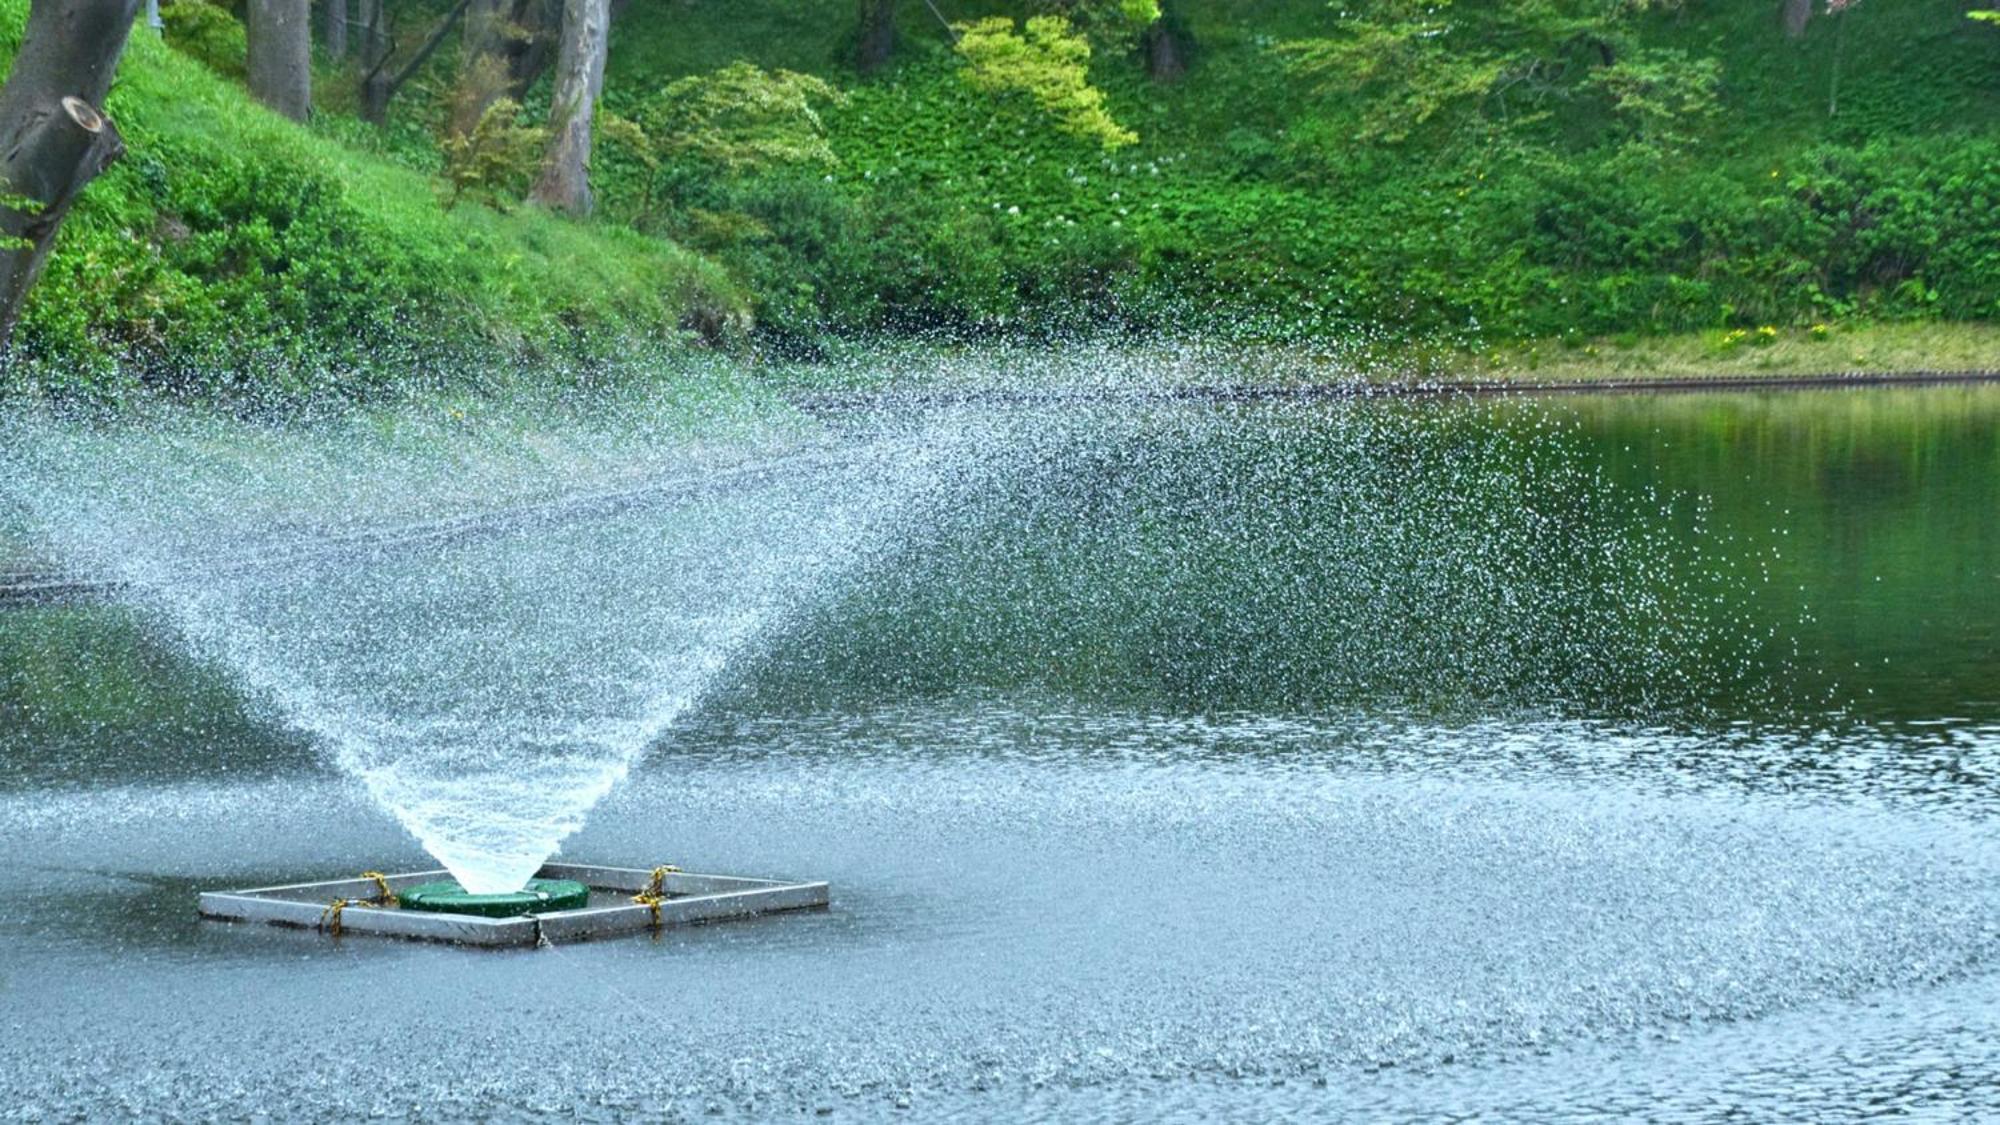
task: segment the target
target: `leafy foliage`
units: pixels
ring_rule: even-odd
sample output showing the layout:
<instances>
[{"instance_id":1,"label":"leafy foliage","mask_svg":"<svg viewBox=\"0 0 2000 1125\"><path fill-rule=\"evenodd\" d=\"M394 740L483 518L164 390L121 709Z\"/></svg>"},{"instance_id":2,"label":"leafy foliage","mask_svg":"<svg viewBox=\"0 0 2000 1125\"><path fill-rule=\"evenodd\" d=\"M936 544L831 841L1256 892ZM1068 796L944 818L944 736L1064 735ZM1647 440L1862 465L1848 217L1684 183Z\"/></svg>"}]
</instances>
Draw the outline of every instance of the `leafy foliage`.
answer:
<instances>
[{"instance_id":1,"label":"leafy foliage","mask_svg":"<svg viewBox=\"0 0 2000 1125\"><path fill-rule=\"evenodd\" d=\"M520 197L536 169L539 154L547 136L547 128L522 123L520 103L503 97L487 107L470 133L446 136L440 144L444 176L452 188L445 206L450 210L468 192L496 206L504 207L509 199Z\"/></svg>"},{"instance_id":2,"label":"leafy foliage","mask_svg":"<svg viewBox=\"0 0 2000 1125\"><path fill-rule=\"evenodd\" d=\"M1352 9L1337 4L1334 34L1287 41L1282 49L1297 70L1315 80L1326 95L1366 97L1370 106L1362 119L1361 138L1399 141L1432 122L1462 123L1464 119L1534 120L1588 86L1606 90L1639 120L1641 136L1656 136L1678 110L1711 105L1720 70L1713 59L1691 59L1678 52L1653 52L1637 45L1633 32L1634 16L1659 5L1648 0L1487 0L1384 0Z\"/></svg>"},{"instance_id":3,"label":"leafy foliage","mask_svg":"<svg viewBox=\"0 0 2000 1125\"><path fill-rule=\"evenodd\" d=\"M1098 50L1116 50L1130 45L1135 35L1162 17L1160 0L1040 0L1027 6L1032 15L1052 16L1066 20Z\"/></svg>"},{"instance_id":4,"label":"leafy foliage","mask_svg":"<svg viewBox=\"0 0 2000 1125\"><path fill-rule=\"evenodd\" d=\"M958 26L957 52L966 60L965 79L977 89L993 94L1026 94L1054 118L1059 128L1075 136L1096 140L1104 148L1113 149L1136 143L1137 134L1119 124L1105 107L1103 93L1089 83L1090 43L1062 16L1035 16L1019 31L1011 20L998 16Z\"/></svg>"},{"instance_id":5,"label":"leafy foliage","mask_svg":"<svg viewBox=\"0 0 2000 1125\"><path fill-rule=\"evenodd\" d=\"M167 0L160 8L164 39L176 49L202 62L221 75L240 78L245 74L247 49L245 28L226 6L209 0Z\"/></svg>"},{"instance_id":6,"label":"leafy foliage","mask_svg":"<svg viewBox=\"0 0 2000 1125\"><path fill-rule=\"evenodd\" d=\"M1627 122L1638 145L1674 152L1692 145L1720 110L1721 66L1716 59L1693 57L1678 50L1661 50L1636 54L1592 71L1585 83L1608 96L1614 112Z\"/></svg>"},{"instance_id":7,"label":"leafy foliage","mask_svg":"<svg viewBox=\"0 0 2000 1125\"><path fill-rule=\"evenodd\" d=\"M818 77L787 70L767 71L741 60L708 74L688 76L669 83L642 107L639 123L654 155L661 161L691 159L731 174L775 166L808 165L830 166L839 163L828 143L818 107L843 100L839 91Z\"/></svg>"},{"instance_id":8,"label":"leafy foliage","mask_svg":"<svg viewBox=\"0 0 2000 1125\"><path fill-rule=\"evenodd\" d=\"M1287 66L1287 43L1328 33L1324 0L1279 0L1254 12L1221 0L1181 0L1174 12L1202 48L1200 64L1171 89L1147 80L1134 53L1092 50L1086 75L1109 111L1145 137L1116 151L1057 127L1033 98L996 95L969 82L962 54L906 38L899 64L821 111L838 166L711 175L666 170L672 198L647 224L722 260L752 297L761 333L786 348L854 330L915 328L957 334L1011 332L1076 321L1158 330L1465 340L1744 329L1881 319L1993 316L1992 186L2000 102L1981 37L1913 38L1909 26L1952 26L1964 13L1948 0L1912 0L1920 9L1859 8L1848 15L1848 103L1831 123L1819 94L1832 61L1824 38L1786 50L1764 10L1650 3L1579 12L1613 23L1612 60L1583 40L1534 104L1521 92L1452 105L1394 142L1364 127L1384 106L1373 92L1332 97L1323 78ZM744 54L780 57L795 45L749 6L738 19L627 25L622 66L641 76ZM1490 4L1463 0L1449 9L1460 33L1486 42L1520 16ZM606 191L632 215L644 170L625 157L604 167ZM1050 15L1057 0L1023 0L1021 10Z\"/></svg>"},{"instance_id":9,"label":"leafy foliage","mask_svg":"<svg viewBox=\"0 0 2000 1125\"><path fill-rule=\"evenodd\" d=\"M585 334L668 335L684 318L728 316L741 301L720 269L661 239L573 225L527 208L511 216L468 205L446 213L436 196L434 170L399 167L261 111L241 89L151 36L133 34L106 106L128 148L77 200L24 310L8 379L66 396L119 395L135 383L218 394L367 396L479 359L479 378L493 378L497 360L525 354L571 355ZM11 54L27 11L26 0L0 0L0 59Z\"/></svg>"},{"instance_id":10,"label":"leafy foliage","mask_svg":"<svg viewBox=\"0 0 2000 1125\"><path fill-rule=\"evenodd\" d=\"M442 50L378 131L325 104L308 131L271 121L210 74L137 35L111 106L132 149L80 201L23 329L25 343L82 374L108 354L223 358L247 379L270 379L290 356L354 361L450 339L540 348L599 328L729 323L746 300L766 344L808 351L832 335L888 330L968 335L1042 330L1066 322L1154 331L1458 341L1691 331L1750 358L1782 349L1789 327L1819 325L1838 342L1855 319L2000 318L2000 102L1991 37L1968 28L1957 0L1858 6L1786 42L1765 5L1589 0L1344 0L1174 0L1170 18L1196 48L1184 80L1167 87L1146 78L1137 33L1158 10L1120 0L987 0L950 9L1004 17L956 46L924 10L906 4L893 63L864 80L850 72L836 32L854 21L853 0L744 0L740 4L630 5L619 15L591 174L603 205L589 226L473 204L512 196L498 167L467 182L464 204L446 214L435 188L456 52ZM447 0L411 0L410 27L444 11ZM545 82L525 95L527 121L548 96ZM1838 117L1826 97L1834 70L1842 74ZM0 0L16 28L26 0Z\"/></svg>"},{"instance_id":11,"label":"leafy foliage","mask_svg":"<svg viewBox=\"0 0 2000 1125\"><path fill-rule=\"evenodd\" d=\"M743 174L799 171L836 166L840 162L828 144L820 106L841 104L845 96L820 78L787 70L767 71L742 61L711 72L675 80L639 105L636 120L607 111L600 114L604 138L617 153L636 165L640 197L627 208L634 224L650 228L662 193L675 195L685 208L681 234L704 247L734 244L766 233L766 227L747 214L716 206L716 191Z\"/></svg>"}]
</instances>

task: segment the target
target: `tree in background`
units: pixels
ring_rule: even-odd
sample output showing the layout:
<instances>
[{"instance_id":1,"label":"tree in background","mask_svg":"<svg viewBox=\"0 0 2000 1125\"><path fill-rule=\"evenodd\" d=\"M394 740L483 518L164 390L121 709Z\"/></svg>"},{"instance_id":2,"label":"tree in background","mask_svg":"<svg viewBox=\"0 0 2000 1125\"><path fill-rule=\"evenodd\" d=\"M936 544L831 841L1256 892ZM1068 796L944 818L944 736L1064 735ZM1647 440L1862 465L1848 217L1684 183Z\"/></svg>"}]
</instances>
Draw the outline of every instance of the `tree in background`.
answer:
<instances>
[{"instance_id":1,"label":"tree in background","mask_svg":"<svg viewBox=\"0 0 2000 1125\"><path fill-rule=\"evenodd\" d=\"M246 21L248 82L252 95L275 111L295 120L306 120L311 108L310 0L248 0Z\"/></svg>"},{"instance_id":2,"label":"tree in background","mask_svg":"<svg viewBox=\"0 0 2000 1125\"><path fill-rule=\"evenodd\" d=\"M337 60L345 57L348 49L348 0L324 0L324 14L322 44L324 50L329 57Z\"/></svg>"},{"instance_id":3,"label":"tree in background","mask_svg":"<svg viewBox=\"0 0 2000 1125\"><path fill-rule=\"evenodd\" d=\"M522 101L529 87L547 70L555 55L562 12L561 0L472 0L466 16L452 110L451 133L466 136L484 120L488 109L499 100Z\"/></svg>"},{"instance_id":4,"label":"tree in background","mask_svg":"<svg viewBox=\"0 0 2000 1125\"><path fill-rule=\"evenodd\" d=\"M1670 50L1631 53L1606 66L1592 68L1583 85L1607 96L1612 110L1631 130L1629 141L1640 149L1655 153L1677 152L1691 145L1702 127L1720 113L1721 67L1717 60Z\"/></svg>"},{"instance_id":5,"label":"tree in background","mask_svg":"<svg viewBox=\"0 0 2000 1125\"><path fill-rule=\"evenodd\" d=\"M1137 134L1119 124L1105 107L1103 93L1089 83L1088 66L1091 43L1062 15L1031 16L1019 30L1011 19L996 17L959 25L956 49L965 62L964 78L975 88L993 94L1021 94L1032 98L1067 133L1099 142L1104 148L1117 148L1137 142Z\"/></svg>"},{"instance_id":6,"label":"tree in background","mask_svg":"<svg viewBox=\"0 0 2000 1125\"><path fill-rule=\"evenodd\" d=\"M445 205L449 211L467 194L476 194L498 209L506 210L509 199L518 199L536 168L537 157L547 137L544 128L524 125L518 120L521 107L511 99L502 98L490 104L472 130L447 136L441 143L444 173L451 190Z\"/></svg>"},{"instance_id":7,"label":"tree in background","mask_svg":"<svg viewBox=\"0 0 2000 1125\"><path fill-rule=\"evenodd\" d=\"M1828 17L1844 17L1836 20L1832 63L1829 81L1828 117L1837 116L1840 81L1844 50L1847 13L1858 4L1858 0L1826 0L1827 13Z\"/></svg>"},{"instance_id":8,"label":"tree in background","mask_svg":"<svg viewBox=\"0 0 2000 1125\"><path fill-rule=\"evenodd\" d=\"M386 123L389 100L411 79L438 48L467 10L470 0L457 0L433 26L416 48L402 59L399 65L391 69L386 28L376 35L374 29L384 23L386 15L381 0L368 0L373 6L370 41L376 49L364 52L361 116L377 126Z\"/></svg>"},{"instance_id":9,"label":"tree in background","mask_svg":"<svg viewBox=\"0 0 2000 1125\"><path fill-rule=\"evenodd\" d=\"M1445 0L1387 0L1360 10L1337 10L1333 35L1283 43L1279 48L1297 71L1316 80L1325 93L1361 100L1360 138L1396 142L1429 125L1464 125L1494 118L1514 125L1546 115L1548 107L1591 87L1612 96L1612 109L1637 116L1640 131L1659 136L1660 115L1679 100L1700 113L1710 106L1721 75L1712 61L1638 46L1631 19L1647 9L1672 6L1675 0L1633 0L1607 5L1588 0L1511 0L1502 4Z\"/></svg>"},{"instance_id":10,"label":"tree in background","mask_svg":"<svg viewBox=\"0 0 2000 1125\"><path fill-rule=\"evenodd\" d=\"M575 217L590 214L594 203L588 172L592 143L592 124L601 91L608 48L609 0L565 0L553 98L549 118L549 138L540 175L531 194L535 202Z\"/></svg>"},{"instance_id":11,"label":"tree in background","mask_svg":"<svg viewBox=\"0 0 2000 1125\"><path fill-rule=\"evenodd\" d=\"M692 160L730 174L773 165L838 165L817 107L842 101L841 92L817 77L782 69L769 71L740 60L707 74L686 76L669 83L642 106L639 121L655 152L663 161Z\"/></svg>"},{"instance_id":12,"label":"tree in background","mask_svg":"<svg viewBox=\"0 0 2000 1125\"><path fill-rule=\"evenodd\" d=\"M122 139L101 110L138 7L138 0L33 0L21 42L0 97L0 173L6 180L6 197L0 200L0 347L6 347L27 293L41 271L58 228L75 198L94 177L123 153Z\"/></svg>"},{"instance_id":13,"label":"tree in background","mask_svg":"<svg viewBox=\"0 0 2000 1125\"><path fill-rule=\"evenodd\" d=\"M384 0L358 0L358 26L360 75L359 96L362 117L380 125L380 120L370 116L370 110L376 105L380 92L378 74L386 64L390 48L389 15ZM386 107L386 99L380 99L380 104Z\"/></svg>"},{"instance_id":14,"label":"tree in background","mask_svg":"<svg viewBox=\"0 0 2000 1125\"><path fill-rule=\"evenodd\" d=\"M244 26L226 7L211 0L172 0L161 6L164 39L173 48L198 60L218 73L237 79L244 79L247 48Z\"/></svg>"},{"instance_id":15,"label":"tree in background","mask_svg":"<svg viewBox=\"0 0 2000 1125\"><path fill-rule=\"evenodd\" d=\"M1781 0L1779 10L1779 22L1786 36L1793 39L1803 38L1812 17L1814 0Z\"/></svg>"},{"instance_id":16,"label":"tree in background","mask_svg":"<svg viewBox=\"0 0 2000 1125\"><path fill-rule=\"evenodd\" d=\"M662 172L672 167L693 167L703 176L730 176L778 167L834 167L840 162L829 145L819 106L841 102L843 94L820 78L785 70L768 71L741 60L707 74L686 76L669 83L641 105L634 121L605 115L605 136L628 148L646 171L635 223L643 227L651 217Z\"/></svg>"},{"instance_id":17,"label":"tree in background","mask_svg":"<svg viewBox=\"0 0 2000 1125\"><path fill-rule=\"evenodd\" d=\"M887 64L894 49L896 34L894 20L895 0L858 0L858 19L854 61L857 70L864 74L870 73Z\"/></svg>"},{"instance_id":18,"label":"tree in background","mask_svg":"<svg viewBox=\"0 0 2000 1125\"><path fill-rule=\"evenodd\" d=\"M1169 82L1177 80L1185 74L1187 67L1188 42L1186 34L1168 10L1166 0L1160 0L1154 6L1154 18L1146 25L1143 37L1148 75L1156 81Z\"/></svg>"},{"instance_id":19,"label":"tree in background","mask_svg":"<svg viewBox=\"0 0 2000 1125\"><path fill-rule=\"evenodd\" d=\"M1171 81L1185 74L1185 33L1177 21L1169 19L1163 0L1036 0L1028 6L1031 14L1062 16L1092 44L1094 50L1124 53L1135 48L1142 53L1149 76L1161 81Z\"/></svg>"}]
</instances>

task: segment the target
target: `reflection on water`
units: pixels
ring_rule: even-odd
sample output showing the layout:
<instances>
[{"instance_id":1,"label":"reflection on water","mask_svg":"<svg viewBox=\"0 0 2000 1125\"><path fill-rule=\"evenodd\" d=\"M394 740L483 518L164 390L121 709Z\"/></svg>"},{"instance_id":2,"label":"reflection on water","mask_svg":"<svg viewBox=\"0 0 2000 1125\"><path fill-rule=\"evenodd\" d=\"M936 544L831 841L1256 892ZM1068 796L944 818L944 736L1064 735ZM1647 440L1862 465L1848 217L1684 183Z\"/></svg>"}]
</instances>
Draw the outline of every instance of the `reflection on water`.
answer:
<instances>
[{"instance_id":1,"label":"reflection on water","mask_svg":"<svg viewBox=\"0 0 2000 1125\"><path fill-rule=\"evenodd\" d=\"M1971 1118L1993 1113L2000 1045L2000 853L1993 841L2000 763L2000 392L1962 389L1481 405L1468 426L1405 406L1361 422L1316 408L1179 429L1160 419L1082 454L1056 434L1010 486L934 520L849 594L803 619L653 751L567 848L575 858L832 878L832 913L508 957L197 923L190 889L422 862L399 828L302 745L245 716L228 687L115 606L51 606L0 615L0 828L24 874L0 929L0 1071L44 1107L184 1116L260 1107L280 1115L555 1113L950 1115L1052 1119L1481 1113L1502 1118L1844 1114L1860 1106ZM1366 435L1390 470L1346 463Z\"/></svg>"}]
</instances>

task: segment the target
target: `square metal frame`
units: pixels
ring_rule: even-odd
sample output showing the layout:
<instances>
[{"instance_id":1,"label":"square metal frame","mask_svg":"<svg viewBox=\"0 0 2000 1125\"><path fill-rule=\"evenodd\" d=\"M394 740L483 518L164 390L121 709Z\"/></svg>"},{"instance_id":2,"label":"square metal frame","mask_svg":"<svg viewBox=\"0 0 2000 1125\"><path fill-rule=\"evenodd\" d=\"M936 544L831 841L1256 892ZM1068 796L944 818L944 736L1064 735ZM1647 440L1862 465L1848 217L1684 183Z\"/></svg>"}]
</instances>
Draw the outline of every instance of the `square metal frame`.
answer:
<instances>
[{"instance_id":1,"label":"square metal frame","mask_svg":"<svg viewBox=\"0 0 2000 1125\"><path fill-rule=\"evenodd\" d=\"M549 862L538 869L537 878L575 880L591 888L594 898L615 897L616 901L576 909L498 918L413 911L357 903L343 907L338 918L340 933L380 935L488 947L514 947L566 942L789 911L826 908L830 900L830 884L676 872L664 875L661 888L667 896L657 909L629 900L652 880L652 870ZM198 908L204 918L325 929L329 903L336 899L365 900L381 892L373 879L358 878L201 893ZM392 892L450 876L443 869L386 876Z\"/></svg>"}]
</instances>

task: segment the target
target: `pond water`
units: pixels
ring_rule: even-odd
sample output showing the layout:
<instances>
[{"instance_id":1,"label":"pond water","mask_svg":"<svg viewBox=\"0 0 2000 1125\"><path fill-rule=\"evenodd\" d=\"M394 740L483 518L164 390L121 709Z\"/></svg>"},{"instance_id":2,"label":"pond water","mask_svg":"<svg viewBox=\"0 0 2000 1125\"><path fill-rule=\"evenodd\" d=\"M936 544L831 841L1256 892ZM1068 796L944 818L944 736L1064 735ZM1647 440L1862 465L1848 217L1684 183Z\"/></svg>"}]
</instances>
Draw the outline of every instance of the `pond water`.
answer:
<instances>
[{"instance_id":1,"label":"pond water","mask_svg":"<svg viewBox=\"0 0 2000 1125\"><path fill-rule=\"evenodd\" d=\"M105 598L0 609L0 831L11 865L0 929L0 1116L703 1116L1236 1119L1315 1115L1528 1119L2000 1114L2000 386L1635 397L976 408L1004 415L1014 454L905 526L729 662L562 846L577 861L831 879L832 911L507 955L197 921L196 891L432 865L401 823L221 662L196 658L156 611Z\"/></svg>"}]
</instances>

